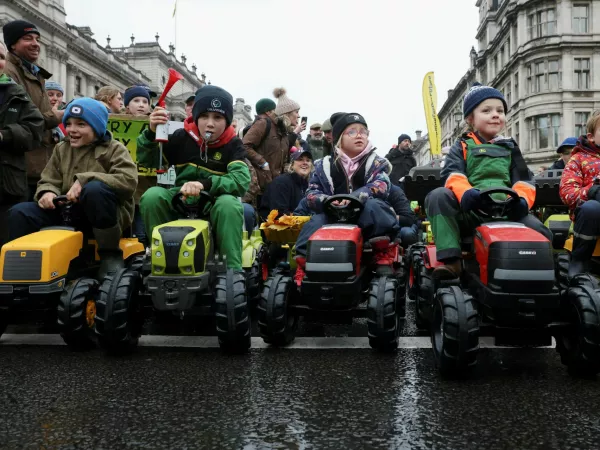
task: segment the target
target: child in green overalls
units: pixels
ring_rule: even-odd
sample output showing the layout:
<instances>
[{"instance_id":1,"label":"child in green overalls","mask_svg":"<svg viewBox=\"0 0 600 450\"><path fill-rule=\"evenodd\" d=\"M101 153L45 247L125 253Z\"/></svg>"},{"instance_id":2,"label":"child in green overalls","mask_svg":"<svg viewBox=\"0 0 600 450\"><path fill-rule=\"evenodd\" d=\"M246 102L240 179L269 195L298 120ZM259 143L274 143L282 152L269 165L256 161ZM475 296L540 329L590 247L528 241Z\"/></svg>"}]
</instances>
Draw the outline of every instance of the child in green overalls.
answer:
<instances>
[{"instance_id":1,"label":"child in green overalls","mask_svg":"<svg viewBox=\"0 0 600 450\"><path fill-rule=\"evenodd\" d=\"M448 153L440 175L446 185L429 193L425 201L426 211L431 223L436 249L437 260L446 264L435 269L433 275L437 280L454 279L460 276L462 267L460 238L461 234L466 235L472 234L475 228L485 220L476 212L482 205L480 190L493 187L502 187L511 188L519 194L520 200L514 207L508 220L519 222L541 233L552 241L552 234L541 222L528 213L535 201L536 189L517 143L514 139L501 136L506 120L507 103L501 92L491 87L475 83L464 98L463 114L471 130L460 137Z\"/></svg>"}]
</instances>

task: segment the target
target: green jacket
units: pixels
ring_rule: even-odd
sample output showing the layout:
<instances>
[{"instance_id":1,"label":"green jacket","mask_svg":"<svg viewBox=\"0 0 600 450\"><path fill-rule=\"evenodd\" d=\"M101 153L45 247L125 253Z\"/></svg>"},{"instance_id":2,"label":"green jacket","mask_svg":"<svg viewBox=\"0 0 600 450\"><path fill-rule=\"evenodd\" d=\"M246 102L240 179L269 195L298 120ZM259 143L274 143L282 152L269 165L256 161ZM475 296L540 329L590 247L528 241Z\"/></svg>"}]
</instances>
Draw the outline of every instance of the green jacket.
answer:
<instances>
[{"instance_id":1,"label":"green jacket","mask_svg":"<svg viewBox=\"0 0 600 450\"><path fill-rule=\"evenodd\" d=\"M38 147L43 137L44 129L44 118L25 91L23 87L17 84L7 75L3 74L0 77L0 132L2 136L0 143L0 197L7 195L25 199L27 186L25 153Z\"/></svg>"},{"instance_id":2,"label":"green jacket","mask_svg":"<svg viewBox=\"0 0 600 450\"><path fill-rule=\"evenodd\" d=\"M220 146L218 142L205 149L198 139L199 134L194 124L186 123L186 128L178 130L170 136L168 142L163 144L163 156L167 165L175 167L176 175L175 185L180 186L189 181L198 181L202 183L205 190L214 196L228 194L237 197L244 197L249 187L251 179L249 170L245 161L246 153L241 140L236 137L231 127L226 129L221 140L226 142ZM137 137L137 153L138 165L149 169L160 168L159 153L159 144L154 142L155 133L147 129Z\"/></svg>"},{"instance_id":3,"label":"green jacket","mask_svg":"<svg viewBox=\"0 0 600 450\"><path fill-rule=\"evenodd\" d=\"M77 179L84 188L87 182L96 180L104 183L113 190L118 200L119 206L119 217L117 218L122 230L130 226L132 222L134 213L134 204L133 195L136 189L138 176L136 167L127 148L121 143L113 139L106 142L97 142L75 149L71 147L67 137L63 142L57 144L48 163L42 172L35 196L36 201L46 192L52 192L58 195L65 195Z\"/></svg>"}]
</instances>

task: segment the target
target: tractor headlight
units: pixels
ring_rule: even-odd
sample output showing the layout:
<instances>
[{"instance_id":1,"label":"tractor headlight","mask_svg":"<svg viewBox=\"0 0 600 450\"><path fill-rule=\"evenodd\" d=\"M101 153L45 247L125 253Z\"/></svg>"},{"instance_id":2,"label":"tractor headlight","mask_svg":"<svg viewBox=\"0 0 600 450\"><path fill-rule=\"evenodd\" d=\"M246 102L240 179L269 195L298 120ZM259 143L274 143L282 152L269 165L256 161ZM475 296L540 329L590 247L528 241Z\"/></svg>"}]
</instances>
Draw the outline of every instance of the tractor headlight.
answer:
<instances>
[{"instance_id":1,"label":"tractor headlight","mask_svg":"<svg viewBox=\"0 0 600 450\"><path fill-rule=\"evenodd\" d=\"M195 243L193 239L192 241L191 239L187 241L186 244L189 248L190 247L194 246Z\"/></svg>"},{"instance_id":2,"label":"tractor headlight","mask_svg":"<svg viewBox=\"0 0 600 450\"><path fill-rule=\"evenodd\" d=\"M184 251L183 253L183 257L187 257L186 258L190 256L190 253L188 251Z\"/></svg>"},{"instance_id":3,"label":"tractor headlight","mask_svg":"<svg viewBox=\"0 0 600 450\"><path fill-rule=\"evenodd\" d=\"M186 266L185 268L184 266L184 271L187 273L191 273L193 270L192 266Z\"/></svg>"},{"instance_id":4,"label":"tractor headlight","mask_svg":"<svg viewBox=\"0 0 600 450\"><path fill-rule=\"evenodd\" d=\"M158 258L162 257L162 253L160 251L156 251L155 256Z\"/></svg>"},{"instance_id":5,"label":"tractor headlight","mask_svg":"<svg viewBox=\"0 0 600 450\"><path fill-rule=\"evenodd\" d=\"M157 247L160 245L160 241L157 239L156 238L153 242L154 246Z\"/></svg>"}]
</instances>

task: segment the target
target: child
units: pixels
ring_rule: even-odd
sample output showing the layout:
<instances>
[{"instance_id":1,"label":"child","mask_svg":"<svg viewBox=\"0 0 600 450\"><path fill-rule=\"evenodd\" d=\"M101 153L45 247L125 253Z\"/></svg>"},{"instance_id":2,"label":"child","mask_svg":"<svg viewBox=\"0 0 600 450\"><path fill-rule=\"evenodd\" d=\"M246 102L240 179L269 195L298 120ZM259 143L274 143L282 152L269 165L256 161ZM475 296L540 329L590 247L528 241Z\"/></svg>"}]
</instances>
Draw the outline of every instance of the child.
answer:
<instances>
[{"instance_id":1,"label":"child","mask_svg":"<svg viewBox=\"0 0 600 450\"><path fill-rule=\"evenodd\" d=\"M594 251L597 239L600 235L600 185L594 183L600 176L600 112L595 112L587 123L587 134L580 137L563 172L560 185L560 196L562 200L570 209L571 217L574 221L574 237L568 274L569 278L588 271L589 263Z\"/></svg>"},{"instance_id":2,"label":"child","mask_svg":"<svg viewBox=\"0 0 600 450\"><path fill-rule=\"evenodd\" d=\"M23 87L15 82L8 76L4 72L7 51L4 45L0 41L0 104L0 213L2 217L0 221L0 247L8 240L8 222L6 214L9 208L18 203L26 200L27 185L25 153L41 143L44 131L44 119L38 109L32 102Z\"/></svg>"},{"instance_id":3,"label":"child","mask_svg":"<svg viewBox=\"0 0 600 450\"><path fill-rule=\"evenodd\" d=\"M139 209L139 205L141 197L148 189L157 185L157 176L148 175L140 172L138 175L138 185L134 195L135 207L135 211L133 227L133 233L136 238L146 246L148 246L148 237L145 232L145 226ZM150 105L151 91L145 86L136 85L127 89L124 94L126 113L136 116L145 116L149 114L150 110Z\"/></svg>"},{"instance_id":4,"label":"child","mask_svg":"<svg viewBox=\"0 0 600 450\"><path fill-rule=\"evenodd\" d=\"M175 188L152 187L141 197L140 206L148 237L152 235L152 231L155 227L178 218L171 205L172 198L180 191L186 198L199 196L203 189L215 197L215 202L210 211L210 219L216 236L218 251L227 257L227 267L237 271L242 271L242 230L244 222L243 209L240 199L248 190L250 182L250 173L245 161L245 151L241 140L237 138L231 124L233 117L233 98L228 92L216 86L206 85L197 91L191 118L186 119L183 128L170 135L168 143L163 144L163 154L169 166L174 165L176 169ZM150 127L139 136L137 142L138 160L146 167L160 167L158 144L154 142L156 126L168 122L168 112L158 106L150 116Z\"/></svg>"},{"instance_id":5,"label":"child","mask_svg":"<svg viewBox=\"0 0 600 450\"><path fill-rule=\"evenodd\" d=\"M99 279L123 267L123 256L119 246L121 231L131 225L134 209L132 197L137 184L137 169L126 147L114 139L107 130L108 115L106 107L101 103L90 98L80 98L68 104L62 121L67 131L67 138L55 147L52 156L42 173L34 198L37 202L21 203L12 208L9 214L9 227L11 241L46 227L61 225L61 217L52 200L59 195L66 195L69 201L74 202L76 210L82 215L80 227L83 231L92 227L101 261Z\"/></svg>"},{"instance_id":6,"label":"child","mask_svg":"<svg viewBox=\"0 0 600 450\"><path fill-rule=\"evenodd\" d=\"M150 92L145 87L136 85L128 88L124 94L124 102L126 110L126 114L136 115L137 116L150 114Z\"/></svg>"},{"instance_id":7,"label":"child","mask_svg":"<svg viewBox=\"0 0 600 450\"><path fill-rule=\"evenodd\" d=\"M47 93L50 104L55 111L64 109L65 104L63 101L64 91L63 87L56 81L48 80L45 84L46 93ZM60 142L65 137L66 131L61 122L57 127L52 130L52 134L53 142L56 143Z\"/></svg>"},{"instance_id":8,"label":"child","mask_svg":"<svg viewBox=\"0 0 600 450\"><path fill-rule=\"evenodd\" d=\"M536 190L517 143L511 138L506 138L499 135L505 126L507 105L502 93L494 88L475 83L465 97L463 105L463 114L472 131L463 134L454 145L448 154L440 175L445 180L445 187L438 188L428 194L425 201L427 215L430 219L435 242L437 259L446 265L434 269L433 275L437 280L458 278L462 269L461 258L462 254L460 242L461 230L471 234L475 227L486 220L475 212L481 207L480 188L501 187L511 188L519 194L520 200L513 209L509 220L517 221L541 233L552 242L552 234L539 220L528 213L535 201Z\"/></svg>"},{"instance_id":9,"label":"child","mask_svg":"<svg viewBox=\"0 0 600 450\"><path fill-rule=\"evenodd\" d=\"M377 271L379 275L387 275L389 268L391 250L395 251L395 244L389 244L398 235L399 225L393 210L385 201L389 195L390 185L388 174L391 170L389 162L376 154L376 148L372 146L368 138L369 134L367 123L361 115L356 113L337 113L330 118L333 128L333 141L335 145L335 155L326 157L315 162L315 169L311 177L306 195L308 207L315 213L302 229L296 242L297 262L297 269L294 279L299 288L305 275L306 254L308 241L312 234L328 222L328 218L322 211L322 204L330 196L340 194L349 194L358 198L365 206L358 220L358 225L362 230L365 239L372 238L375 262L378 266ZM349 201L345 200L341 203L334 202L341 206Z\"/></svg>"}]
</instances>

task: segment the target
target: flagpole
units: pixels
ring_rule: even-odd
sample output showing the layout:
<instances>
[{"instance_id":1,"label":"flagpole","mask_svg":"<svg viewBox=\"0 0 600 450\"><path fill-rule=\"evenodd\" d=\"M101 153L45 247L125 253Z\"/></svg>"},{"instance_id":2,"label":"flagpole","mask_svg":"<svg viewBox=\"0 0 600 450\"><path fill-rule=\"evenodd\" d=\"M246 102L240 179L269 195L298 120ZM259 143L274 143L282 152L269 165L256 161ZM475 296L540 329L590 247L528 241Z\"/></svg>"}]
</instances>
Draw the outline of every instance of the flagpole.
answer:
<instances>
[{"instance_id":1,"label":"flagpole","mask_svg":"<svg viewBox=\"0 0 600 450\"><path fill-rule=\"evenodd\" d=\"M174 43L176 51L177 51L177 0L175 0L174 7L173 15L174 17Z\"/></svg>"}]
</instances>

